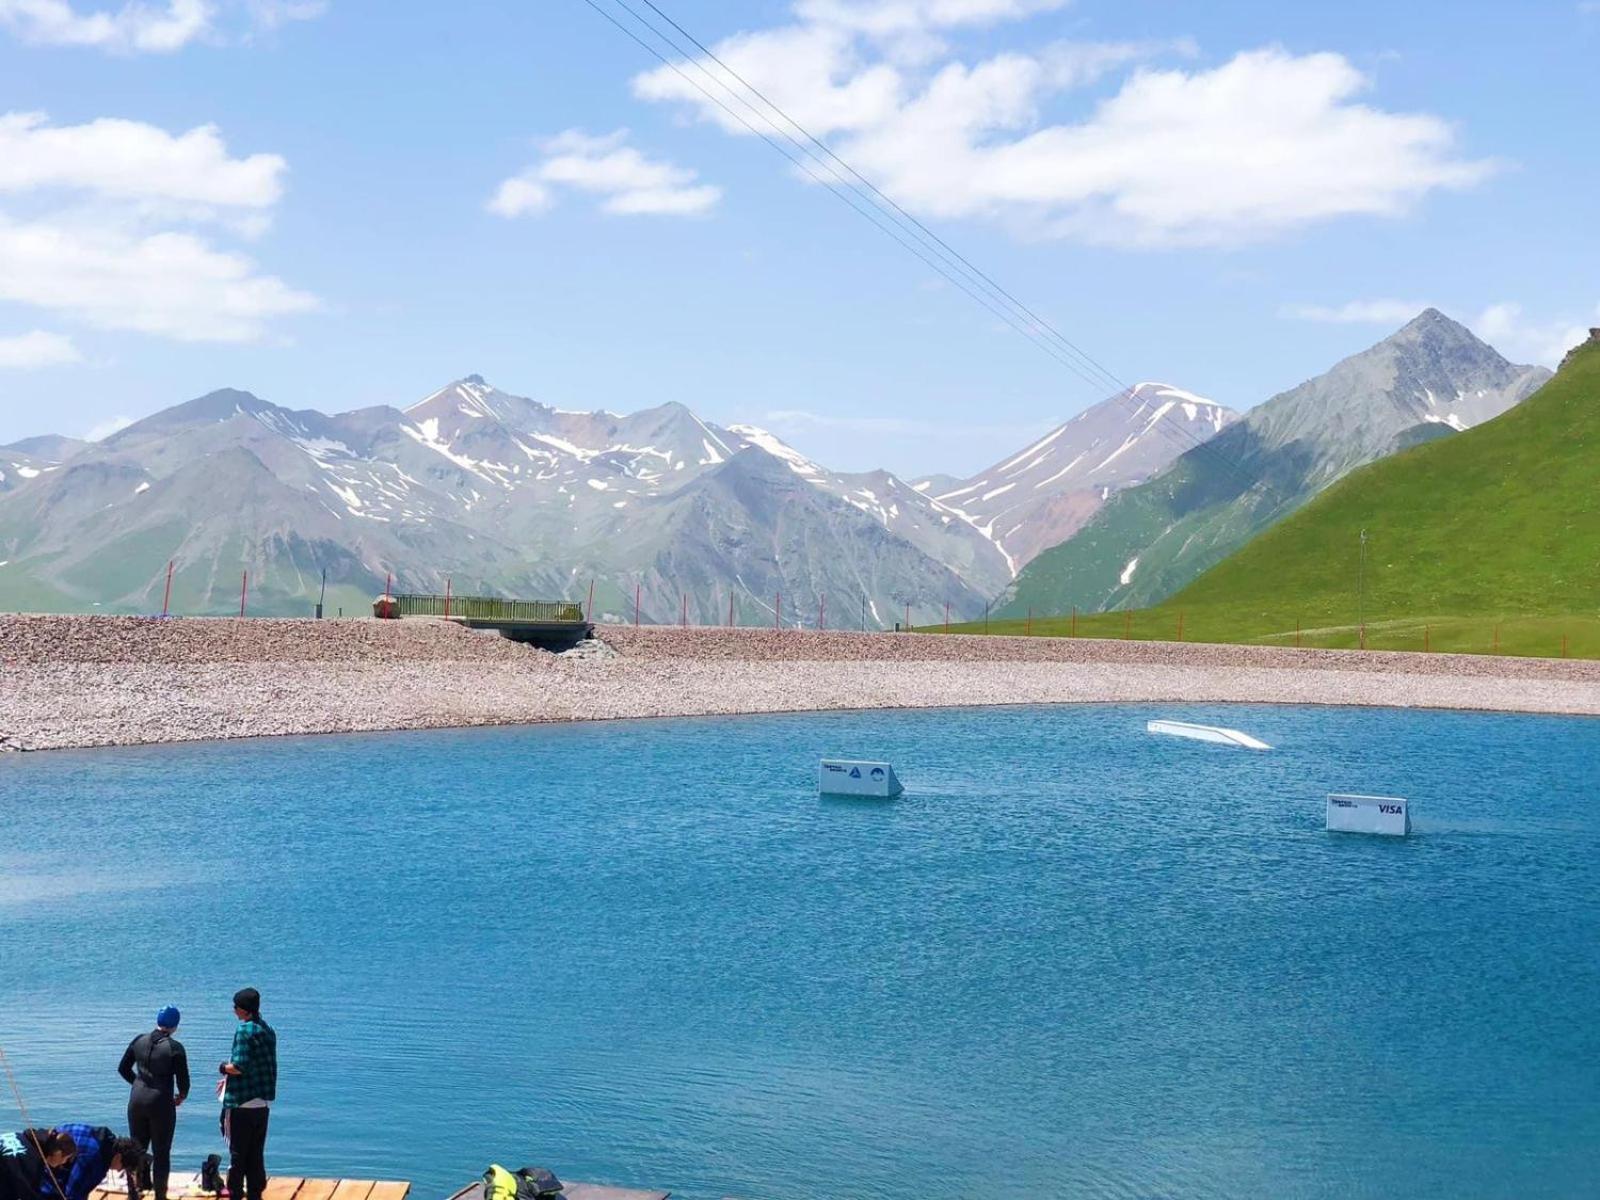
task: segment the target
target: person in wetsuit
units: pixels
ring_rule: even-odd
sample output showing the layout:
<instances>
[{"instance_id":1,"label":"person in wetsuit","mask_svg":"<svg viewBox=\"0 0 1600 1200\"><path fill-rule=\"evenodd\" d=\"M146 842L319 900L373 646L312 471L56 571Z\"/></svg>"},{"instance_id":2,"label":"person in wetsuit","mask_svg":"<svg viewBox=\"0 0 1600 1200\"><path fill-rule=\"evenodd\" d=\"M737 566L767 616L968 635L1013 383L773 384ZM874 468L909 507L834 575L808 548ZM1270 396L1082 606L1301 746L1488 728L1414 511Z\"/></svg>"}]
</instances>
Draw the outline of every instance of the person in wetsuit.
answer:
<instances>
[{"instance_id":1,"label":"person in wetsuit","mask_svg":"<svg viewBox=\"0 0 1600 1200\"><path fill-rule=\"evenodd\" d=\"M25 1129L20 1131L0 1133L0 1200L35 1200L42 1190L50 1188L50 1172L71 1162L76 1153L76 1144L68 1133L48 1129Z\"/></svg>"},{"instance_id":2,"label":"person in wetsuit","mask_svg":"<svg viewBox=\"0 0 1600 1200\"><path fill-rule=\"evenodd\" d=\"M76 1145L76 1153L68 1163L51 1169L52 1178L43 1182L34 1195L45 1200L89 1200L90 1194L102 1184L110 1171L126 1173L130 1200L137 1198L135 1182L144 1165L144 1153L133 1139L117 1136L111 1129L78 1123L59 1126L57 1133L68 1135Z\"/></svg>"},{"instance_id":3,"label":"person in wetsuit","mask_svg":"<svg viewBox=\"0 0 1600 1200\"><path fill-rule=\"evenodd\" d=\"M129 1132L134 1141L151 1154L149 1178L140 1181L143 1186L154 1188L156 1200L166 1200L177 1111L187 1098L191 1086L185 1047L173 1037L181 1016L176 1006L166 1005L156 1016L156 1028L132 1040L118 1065L118 1072L132 1087L127 1111Z\"/></svg>"}]
</instances>

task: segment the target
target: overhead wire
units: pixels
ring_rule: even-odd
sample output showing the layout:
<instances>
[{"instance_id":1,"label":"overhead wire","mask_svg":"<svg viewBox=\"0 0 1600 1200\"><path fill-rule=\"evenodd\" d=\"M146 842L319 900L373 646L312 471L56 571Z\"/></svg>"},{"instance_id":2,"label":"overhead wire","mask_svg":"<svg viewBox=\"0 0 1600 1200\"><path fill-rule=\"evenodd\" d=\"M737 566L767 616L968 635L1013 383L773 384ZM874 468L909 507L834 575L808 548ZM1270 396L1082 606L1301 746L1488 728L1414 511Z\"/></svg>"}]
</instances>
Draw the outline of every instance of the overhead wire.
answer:
<instances>
[{"instance_id":1,"label":"overhead wire","mask_svg":"<svg viewBox=\"0 0 1600 1200\"><path fill-rule=\"evenodd\" d=\"M733 120L861 215L957 288L1092 387L1110 389L1110 398L1136 417L1144 413L1148 402L1135 403L1136 391L877 186L651 0L640 0L699 52L699 58L626 0L609 0L772 131L768 134L711 92L679 64L643 38L595 0L583 1ZM1185 451L1203 449L1250 488L1277 490L1187 426L1157 419L1150 424ZM707 67L702 59L714 63L747 93L749 97ZM753 96L795 132L787 131L748 98ZM816 166L833 178L819 176Z\"/></svg>"}]
</instances>

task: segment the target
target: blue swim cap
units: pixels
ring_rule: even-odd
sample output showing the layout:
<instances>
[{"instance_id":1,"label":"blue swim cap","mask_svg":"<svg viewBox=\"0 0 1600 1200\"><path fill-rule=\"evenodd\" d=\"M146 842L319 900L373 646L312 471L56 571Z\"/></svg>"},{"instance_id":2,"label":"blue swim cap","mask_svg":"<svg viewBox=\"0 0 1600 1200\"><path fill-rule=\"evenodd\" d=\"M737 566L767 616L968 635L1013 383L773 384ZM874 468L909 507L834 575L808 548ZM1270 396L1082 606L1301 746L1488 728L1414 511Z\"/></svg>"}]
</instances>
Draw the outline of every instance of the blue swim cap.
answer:
<instances>
[{"instance_id":1,"label":"blue swim cap","mask_svg":"<svg viewBox=\"0 0 1600 1200\"><path fill-rule=\"evenodd\" d=\"M167 1005L158 1012L156 1019L157 1026L166 1029L176 1029L180 1023L181 1015L177 1007L172 1005Z\"/></svg>"}]
</instances>

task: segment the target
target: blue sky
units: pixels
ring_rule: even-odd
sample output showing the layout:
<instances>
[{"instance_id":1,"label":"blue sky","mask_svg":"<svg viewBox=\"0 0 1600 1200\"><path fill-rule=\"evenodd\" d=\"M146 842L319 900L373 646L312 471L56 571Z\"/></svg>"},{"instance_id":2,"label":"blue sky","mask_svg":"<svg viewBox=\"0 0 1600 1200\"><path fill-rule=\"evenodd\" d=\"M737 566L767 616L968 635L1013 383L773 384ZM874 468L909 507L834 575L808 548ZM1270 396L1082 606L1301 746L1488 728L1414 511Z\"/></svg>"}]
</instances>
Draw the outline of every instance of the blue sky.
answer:
<instances>
[{"instance_id":1,"label":"blue sky","mask_svg":"<svg viewBox=\"0 0 1600 1200\"><path fill-rule=\"evenodd\" d=\"M466 372L563 407L626 410L678 399L712 420L762 423L830 466L968 474L1102 397L740 130L734 132L582 0L443 4L291 0L155 0L125 8L93 0L0 0L0 442L44 432L87 433L224 385L323 411L414 400ZM1550 361L1576 330L1600 322L1600 174L1594 150L1600 99L1600 3L1112 3L1108 0L656 0L666 11L1123 381L1162 379L1243 409L1390 333L1414 307L1436 303L1520 361Z\"/></svg>"}]
</instances>

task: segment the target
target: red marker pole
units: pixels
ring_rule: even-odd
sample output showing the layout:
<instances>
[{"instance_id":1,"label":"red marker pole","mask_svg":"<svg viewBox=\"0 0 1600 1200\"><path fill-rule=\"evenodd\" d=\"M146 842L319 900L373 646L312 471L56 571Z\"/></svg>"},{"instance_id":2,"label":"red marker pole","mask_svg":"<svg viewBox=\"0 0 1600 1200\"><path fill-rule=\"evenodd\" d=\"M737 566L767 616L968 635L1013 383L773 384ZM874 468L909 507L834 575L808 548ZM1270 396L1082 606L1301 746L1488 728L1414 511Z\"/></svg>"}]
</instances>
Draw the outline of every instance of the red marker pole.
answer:
<instances>
[{"instance_id":1,"label":"red marker pole","mask_svg":"<svg viewBox=\"0 0 1600 1200\"><path fill-rule=\"evenodd\" d=\"M248 582L248 571L245 571L242 576L241 593L240 618L244 617L246 613Z\"/></svg>"},{"instance_id":2,"label":"red marker pole","mask_svg":"<svg viewBox=\"0 0 1600 1200\"><path fill-rule=\"evenodd\" d=\"M174 562L169 560L166 576L162 615L163 618L167 617L169 613L170 598L174 568Z\"/></svg>"}]
</instances>

